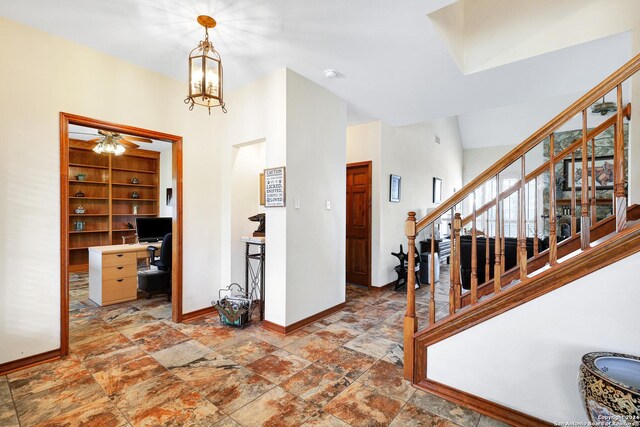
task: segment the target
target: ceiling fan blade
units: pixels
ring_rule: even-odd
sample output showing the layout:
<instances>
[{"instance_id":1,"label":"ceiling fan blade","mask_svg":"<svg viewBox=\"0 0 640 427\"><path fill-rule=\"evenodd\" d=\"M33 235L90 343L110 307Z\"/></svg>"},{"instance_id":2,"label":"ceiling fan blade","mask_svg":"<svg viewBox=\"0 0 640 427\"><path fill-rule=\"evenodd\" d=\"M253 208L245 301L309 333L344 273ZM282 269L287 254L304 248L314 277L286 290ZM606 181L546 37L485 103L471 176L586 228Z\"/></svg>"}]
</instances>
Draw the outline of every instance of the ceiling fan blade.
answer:
<instances>
[{"instance_id":1,"label":"ceiling fan blade","mask_svg":"<svg viewBox=\"0 0 640 427\"><path fill-rule=\"evenodd\" d=\"M128 135L122 135L122 138L127 140L132 141L148 143L153 143L153 141L151 139L143 137L139 137Z\"/></svg>"},{"instance_id":2,"label":"ceiling fan blade","mask_svg":"<svg viewBox=\"0 0 640 427\"><path fill-rule=\"evenodd\" d=\"M102 141L105 138L103 137L97 137L99 138L95 138L87 141L85 142L89 142L89 143Z\"/></svg>"},{"instance_id":3,"label":"ceiling fan blade","mask_svg":"<svg viewBox=\"0 0 640 427\"><path fill-rule=\"evenodd\" d=\"M118 141L118 143L126 147L131 148L139 148L140 146L124 138L120 138Z\"/></svg>"},{"instance_id":4,"label":"ceiling fan blade","mask_svg":"<svg viewBox=\"0 0 640 427\"><path fill-rule=\"evenodd\" d=\"M70 131L67 133L71 134L86 135L93 136L97 136L96 133L84 132Z\"/></svg>"}]
</instances>

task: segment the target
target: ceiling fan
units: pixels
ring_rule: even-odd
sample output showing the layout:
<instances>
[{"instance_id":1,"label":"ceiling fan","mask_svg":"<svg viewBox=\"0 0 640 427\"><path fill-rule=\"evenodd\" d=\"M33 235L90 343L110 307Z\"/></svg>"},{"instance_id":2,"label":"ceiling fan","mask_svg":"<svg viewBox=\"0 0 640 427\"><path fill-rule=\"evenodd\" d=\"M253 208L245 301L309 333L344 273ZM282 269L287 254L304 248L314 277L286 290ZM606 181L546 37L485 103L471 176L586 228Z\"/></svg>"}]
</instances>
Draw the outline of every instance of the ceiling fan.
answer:
<instances>
[{"instance_id":1,"label":"ceiling fan","mask_svg":"<svg viewBox=\"0 0 640 427\"><path fill-rule=\"evenodd\" d=\"M125 147L130 148L138 148L141 146L132 141L147 143L153 143L151 139L143 137L139 137L128 135L124 135L117 132L114 132L102 130L98 130L98 133L103 136L88 140L87 142L97 142L97 143L93 150L94 151L99 154L104 153L112 153L116 155L120 155L124 153ZM76 134L81 134L94 136L95 134L91 133L77 132L69 132Z\"/></svg>"}]
</instances>

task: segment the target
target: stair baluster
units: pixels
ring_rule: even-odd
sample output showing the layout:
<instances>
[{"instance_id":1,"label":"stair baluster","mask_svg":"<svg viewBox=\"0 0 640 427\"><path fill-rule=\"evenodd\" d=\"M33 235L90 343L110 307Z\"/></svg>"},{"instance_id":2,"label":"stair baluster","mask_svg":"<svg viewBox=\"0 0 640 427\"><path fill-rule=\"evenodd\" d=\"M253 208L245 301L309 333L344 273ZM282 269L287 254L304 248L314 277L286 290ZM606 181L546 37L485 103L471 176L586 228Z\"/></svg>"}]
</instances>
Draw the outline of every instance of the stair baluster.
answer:
<instances>
[{"instance_id":1,"label":"stair baluster","mask_svg":"<svg viewBox=\"0 0 640 427\"><path fill-rule=\"evenodd\" d=\"M590 202L591 212L591 224L596 224L597 220L597 212L596 205L597 207L596 188L596 176L595 169L596 171L595 160L595 138L591 140L591 171L593 171L591 174L591 183L590 181L591 189L591 198Z\"/></svg>"},{"instance_id":2,"label":"stair baluster","mask_svg":"<svg viewBox=\"0 0 640 427\"><path fill-rule=\"evenodd\" d=\"M500 175L499 172L496 176L496 191L495 214L495 231L494 250L495 254L494 269L494 293L498 293L501 289L501 275L502 271L501 262L501 231L500 206L501 202L500 197Z\"/></svg>"},{"instance_id":3,"label":"stair baluster","mask_svg":"<svg viewBox=\"0 0 640 427\"><path fill-rule=\"evenodd\" d=\"M519 205L517 220L518 222L517 226L518 236L518 261L520 273L520 280L525 281L527 274L527 256L526 233L526 206L525 202L526 194L526 179L525 156L521 156L520 179L520 185L518 201Z\"/></svg>"},{"instance_id":4,"label":"stair baluster","mask_svg":"<svg viewBox=\"0 0 640 427\"><path fill-rule=\"evenodd\" d=\"M582 160L581 165L582 169L581 174L581 216L580 220L581 228L581 249L585 250L589 248L590 240L590 217L589 217L588 170L587 119L587 109L582 109L582 143L581 154Z\"/></svg>"},{"instance_id":5,"label":"stair baluster","mask_svg":"<svg viewBox=\"0 0 640 427\"><path fill-rule=\"evenodd\" d=\"M575 235L577 232L577 224L576 211L577 203L576 199L575 182L575 152L570 153L572 157L571 166L571 178L572 182L571 189L571 236Z\"/></svg>"},{"instance_id":6,"label":"stair baluster","mask_svg":"<svg viewBox=\"0 0 640 427\"><path fill-rule=\"evenodd\" d=\"M534 225L534 234L533 232L534 237L538 237L538 190L537 192L538 186L538 178L536 177L533 182L534 188L535 188L534 195L535 200L534 207L533 221ZM539 252L538 238L533 238L533 256L537 256Z\"/></svg>"},{"instance_id":7,"label":"stair baluster","mask_svg":"<svg viewBox=\"0 0 640 427\"><path fill-rule=\"evenodd\" d=\"M477 222L476 211L476 193L475 190L472 194L472 225L471 262L471 304L475 304L477 301L477 288L478 284L477 269L477 246L476 248L477 239L476 220Z\"/></svg>"},{"instance_id":8,"label":"stair baluster","mask_svg":"<svg viewBox=\"0 0 640 427\"><path fill-rule=\"evenodd\" d=\"M622 86L620 83L617 87L617 120L615 128L614 149L614 191L616 222L616 232L622 231L626 226L626 220L627 200L625 192L624 155L624 136L622 102Z\"/></svg>"},{"instance_id":9,"label":"stair baluster","mask_svg":"<svg viewBox=\"0 0 640 427\"><path fill-rule=\"evenodd\" d=\"M435 262L435 233L434 235L435 220L432 224L432 232L430 252L429 271L430 296L429 303L429 324L435 323Z\"/></svg>"},{"instance_id":10,"label":"stair baluster","mask_svg":"<svg viewBox=\"0 0 640 427\"><path fill-rule=\"evenodd\" d=\"M449 315L455 314L455 294L454 275L456 259L456 250L455 237L453 225L454 219L454 207L452 207L450 213L450 221L451 219L450 228L451 226L450 235L451 246L450 251L450 274L449 303Z\"/></svg>"},{"instance_id":11,"label":"stair baluster","mask_svg":"<svg viewBox=\"0 0 640 427\"><path fill-rule=\"evenodd\" d=\"M484 214L486 218L485 225L485 283L488 283L490 280L490 245L489 222L489 209Z\"/></svg>"},{"instance_id":12,"label":"stair baluster","mask_svg":"<svg viewBox=\"0 0 640 427\"><path fill-rule=\"evenodd\" d=\"M549 181L550 183L549 194L549 265L554 266L557 261L557 224L556 188L555 143L555 134L551 133L549 137L550 138L549 147L549 154L550 158L549 163Z\"/></svg>"},{"instance_id":13,"label":"stair baluster","mask_svg":"<svg viewBox=\"0 0 640 427\"><path fill-rule=\"evenodd\" d=\"M462 222L460 212L456 212L454 216L453 225L453 233L454 239L451 241L454 248L453 253L454 266L452 267L451 274L453 276L454 296L454 311L461 308L461 303L460 299L461 295L461 287L460 270L461 266L460 259L461 252L460 251L460 235Z\"/></svg>"}]
</instances>

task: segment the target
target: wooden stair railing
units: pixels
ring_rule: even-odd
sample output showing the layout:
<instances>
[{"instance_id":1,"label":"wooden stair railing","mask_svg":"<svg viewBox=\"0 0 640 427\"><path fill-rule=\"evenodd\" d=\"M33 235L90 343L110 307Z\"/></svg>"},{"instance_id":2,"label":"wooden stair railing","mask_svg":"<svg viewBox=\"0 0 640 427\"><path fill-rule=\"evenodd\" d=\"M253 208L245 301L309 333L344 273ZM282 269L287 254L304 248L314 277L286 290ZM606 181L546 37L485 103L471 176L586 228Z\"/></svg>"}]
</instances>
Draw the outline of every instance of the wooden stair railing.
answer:
<instances>
[{"instance_id":1,"label":"wooden stair railing","mask_svg":"<svg viewBox=\"0 0 640 427\"><path fill-rule=\"evenodd\" d=\"M610 234L616 230L615 217L608 217L594 225L591 229L590 235L592 243ZM557 258L561 258L568 255L573 252L580 249L580 237L575 235L561 242L557 246ZM540 253L529 259L527 265L528 273L536 271L544 267L547 263L549 258L548 249ZM494 290L493 278L479 286L477 293L479 298L492 294ZM518 279L519 271L517 268L512 268L504 273L501 278L504 283L509 283ZM640 219L640 205L632 205L627 210L627 216L631 219L636 220ZM461 298L461 307L465 307L471 304L471 297L470 293L465 293Z\"/></svg>"},{"instance_id":2,"label":"wooden stair railing","mask_svg":"<svg viewBox=\"0 0 640 427\"><path fill-rule=\"evenodd\" d=\"M633 59L616 71L453 195L422 219L416 221L415 212L410 212L404 226L408 242L408 272L415 269L415 240L418 233L429 227L433 235L441 219L446 216L451 222L451 260L449 292L449 316L435 321L434 249L432 240L430 269L429 328L417 334L418 328L415 301L415 275L407 275L407 306L404 322L404 377L414 383L424 378L426 355L424 344L430 341L424 336L459 317L458 312L464 307L465 316L481 307L486 307L489 301L511 291L502 289L515 276L520 282L518 289L527 283L549 275L548 271L531 278L527 274L548 263L550 271L567 267L557 262L579 238L581 251L593 251L591 231L596 224L595 206L596 202L596 173L588 173L590 163L595 172L595 138L609 128L614 127L613 191L612 206L615 217L615 233L624 233L627 217L626 179L624 161L624 117L630 118L631 105L623 105L622 84L640 70L640 55L636 55ZM537 238L537 202L535 216L534 257L528 261L527 246L527 207L525 201L528 185L537 185L541 175L549 174L549 217L549 249L539 254ZM559 246L557 240L557 207L555 177L557 164L567 158L571 158L571 234L574 239ZM518 197L516 226L517 232L517 259L515 271L505 272L506 259L505 204L513 194ZM495 265L485 265L485 285L478 286L477 244L478 224L484 224L486 233L485 246L486 262L489 262L489 240L490 210L493 214ZM587 120L588 109L597 101L612 90L616 90L617 108L616 114L594 129L589 130ZM461 234L466 226L470 226L472 244L470 292L463 295L460 276L461 256ZM578 113L582 120L581 137L556 154L555 132ZM549 159L527 173L526 154L547 140L549 145ZM501 189L501 174L513 164L519 171L520 178L505 189ZM485 184L495 181L495 187L489 199L479 208L476 197L488 188ZM464 202L472 204L471 213L463 218L461 211ZM579 198L576 192L576 173L579 168L581 188ZM488 279L491 266L495 272L491 290ZM490 298L479 302L479 298L484 296Z\"/></svg>"},{"instance_id":3,"label":"wooden stair railing","mask_svg":"<svg viewBox=\"0 0 640 427\"><path fill-rule=\"evenodd\" d=\"M522 283L502 291L498 297L484 300L471 307L457 312L442 322L437 322L415 335L415 361L422 361L415 364L415 384L422 389L514 426L553 425L544 421L440 383L427 379L427 348L452 336L555 290L568 283L640 251L640 225L636 224L619 232L611 238L592 248L588 253L584 253L566 262L560 263L554 268L543 272L533 277L529 283Z\"/></svg>"}]
</instances>

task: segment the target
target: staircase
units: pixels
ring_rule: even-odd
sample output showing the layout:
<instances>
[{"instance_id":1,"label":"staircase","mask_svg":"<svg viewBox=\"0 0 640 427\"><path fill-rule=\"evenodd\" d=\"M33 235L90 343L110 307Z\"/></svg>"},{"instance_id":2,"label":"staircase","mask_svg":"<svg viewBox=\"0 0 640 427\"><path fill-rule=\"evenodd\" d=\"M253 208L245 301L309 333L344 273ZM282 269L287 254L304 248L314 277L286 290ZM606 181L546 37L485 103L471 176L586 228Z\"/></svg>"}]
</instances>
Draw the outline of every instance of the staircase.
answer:
<instances>
[{"instance_id":1,"label":"staircase","mask_svg":"<svg viewBox=\"0 0 640 427\"><path fill-rule=\"evenodd\" d=\"M541 419L430 379L428 373L427 349L434 345L539 298L602 268L613 264L640 251L640 206L628 207L626 186L625 125L630 120L631 104L623 105L623 86L640 68L640 54L630 61L570 106L422 219L417 220L414 212L409 212L405 227L408 244L408 271L414 271L416 235L424 230L429 235L447 234L450 226L451 262L447 315L436 320L435 259L432 254L428 301L418 301L428 305L428 323L419 326L416 307L415 276L409 275L407 287L407 308L404 320L404 376L416 386L513 425L551 425ZM590 107L605 96L616 99L616 109L608 118L594 122ZM602 141L610 137L614 140L609 147L602 146ZM575 123L579 123L574 132L567 131ZM435 253L433 238L430 254Z\"/></svg>"}]
</instances>

